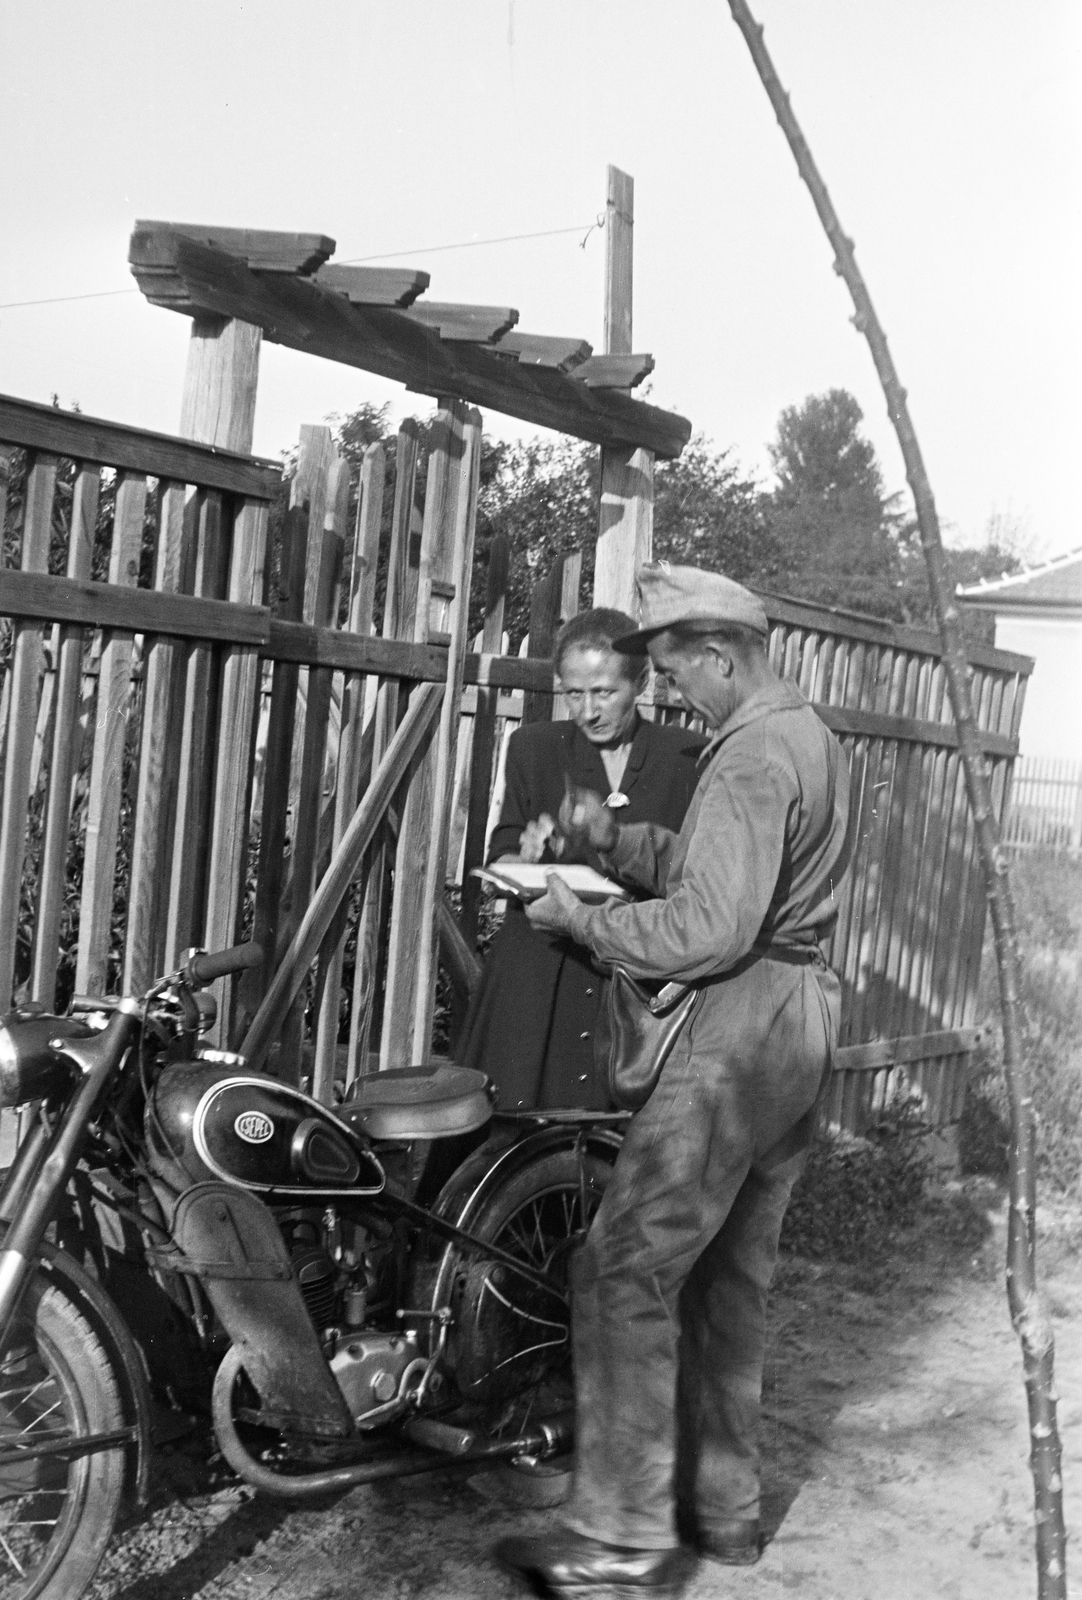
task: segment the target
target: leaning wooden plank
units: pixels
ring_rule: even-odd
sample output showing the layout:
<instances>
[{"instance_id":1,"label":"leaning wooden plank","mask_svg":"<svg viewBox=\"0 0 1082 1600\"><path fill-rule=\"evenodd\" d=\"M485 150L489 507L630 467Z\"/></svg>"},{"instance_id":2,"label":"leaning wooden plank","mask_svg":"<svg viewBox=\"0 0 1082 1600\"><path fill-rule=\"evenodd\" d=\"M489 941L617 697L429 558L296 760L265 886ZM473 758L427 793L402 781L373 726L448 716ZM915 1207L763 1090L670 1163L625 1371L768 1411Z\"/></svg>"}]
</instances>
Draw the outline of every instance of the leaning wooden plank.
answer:
<instances>
[{"instance_id":1,"label":"leaning wooden plank","mask_svg":"<svg viewBox=\"0 0 1082 1600\"><path fill-rule=\"evenodd\" d=\"M302 277L253 273L237 258L171 234L156 242L155 260L166 259L189 304L224 317L237 317L263 328L268 339L402 382L421 393L458 397L602 445L650 448L662 457L678 456L691 434L687 420L615 391L593 389L554 369L503 360L483 345L449 342L405 312L381 307L353 306L342 296L330 294ZM142 290L154 300L154 279L143 274L147 235L135 235L128 259Z\"/></svg>"},{"instance_id":2,"label":"leaning wooden plank","mask_svg":"<svg viewBox=\"0 0 1082 1600\"><path fill-rule=\"evenodd\" d=\"M499 341L498 350L499 355L513 355L523 364L550 367L566 373L582 366L593 354L592 347L586 340L520 332L516 329L504 335Z\"/></svg>"},{"instance_id":3,"label":"leaning wooden plank","mask_svg":"<svg viewBox=\"0 0 1082 1600\"><path fill-rule=\"evenodd\" d=\"M35 922L31 998L53 1010L58 962L60 918L64 894L74 774L75 735L81 683L84 630L65 626L60 632L56 665L56 703L40 873L39 900ZM83 466L78 469L73 492L67 567L68 575L79 580L89 575L100 492L100 468Z\"/></svg>"},{"instance_id":4,"label":"leaning wooden plank","mask_svg":"<svg viewBox=\"0 0 1082 1600\"><path fill-rule=\"evenodd\" d=\"M72 458L262 499L273 499L281 480L281 468L278 464L166 434L161 434L0 394L0 440Z\"/></svg>"},{"instance_id":5,"label":"leaning wooden plank","mask_svg":"<svg viewBox=\"0 0 1082 1600\"><path fill-rule=\"evenodd\" d=\"M367 1066L380 989L380 967L385 945L385 925L389 895L392 846L387 830L382 828L373 844L359 907L346 1079L351 1082ZM404 420L396 437L395 484L382 629L384 643L413 638L416 603L416 568L411 566L420 434L414 419ZM373 725L373 766L378 765L389 744L398 721L403 688L401 681L383 679L378 686ZM445 657L442 678L447 677Z\"/></svg>"},{"instance_id":6,"label":"leaning wooden plank","mask_svg":"<svg viewBox=\"0 0 1082 1600\"><path fill-rule=\"evenodd\" d=\"M182 235L197 242L242 257L249 267L256 270L308 274L322 266L335 251L337 242L330 237L314 233L296 233L222 227L178 222L137 220L134 226L136 234L148 234L152 237L163 230Z\"/></svg>"},{"instance_id":7,"label":"leaning wooden plank","mask_svg":"<svg viewBox=\"0 0 1082 1600\"><path fill-rule=\"evenodd\" d=\"M519 314L515 308L434 302L425 300L402 314L439 333L440 340L492 344L498 342L517 323Z\"/></svg>"},{"instance_id":8,"label":"leaning wooden plank","mask_svg":"<svg viewBox=\"0 0 1082 1600\"><path fill-rule=\"evenodd\" d=\"M385 474L385 456L382 444L374 443L367 448L362 463L356 527L349 630L366 636L372 626ZM321 994L313 1068L313 1096L329 1103L332 1095L337 1042L343 957L346 933L345 918L337 918L320 952ZM351 673L345 680L335 803L333 849L340 845L357 802L361 755L365 678Z\"/></svg>"},{"instance_id":9,"label":"leaning wooden plank","mask_svg":"<svg viewBox=\"0 0 1082 1600\"><path fill-rule=\"evenodd\" d=\"M115 629L105 638L100 659L97 709L88 798L75 985L79 992L98 995L106 993L111 939L114 880L119 829L124 751L129 712L133 632ZM123 474L117 485L108 577L111 583L136 585L148 486L143 475Z\"/></svg>"},{"instance_id":10,"label":"leaning wooden plank","mask_svg":"<svg viewBox=\"0 0 1082 1600\"><path fill-rule=\"evenodd\" d=\"M123 992L142 993L165 967L165 906L170 874L170 842L175 819L183 706L185 649L174 622L174 632L138 627L142 619L134 617L134 625L144 633L144 697L130 877L128 926L124 953ZM182 483L166 482L161 487L158 539L154 579L154 600L180 599L199 608L205 603L177 592L192 584L194 573L198 502ZM100 597L90 594L90 604Z\"/></svg>"},{"instance_id":11,"label":"leaning wooden plank","mask_svg":"<svg viewBox=\"0 0 1082 1600\"><path fill-rule=\"evenodd\" d=\"M248 805L252 773L253 747L260 681L260 657L254 646L231 646L222 664L218 741L204 942L210 950L228 947L239 941L248 847ZM229 601L252 605L262 596L268 525L268 509L257 502L245 502L235 518L229 580ZM222 1047L229 1043L235 979L226 977L214 985L219 1013L210 1042Z\"/></svg>"},{"instance_id":12,"label":"leaning wooden plank","mask_svg":"<svg viewBox=\"0 0 1082 1600\"><path fill-rule=\"evenodd\" d=\"M585 384L588 388L625 390L637 386L654 370L655 362L651 353L636 354L614 354L594 355L576 367L572 374L573 380Z\"/></svg>"},{"instance_id":13,"label":"leaning wooden plank","mask_svg":"<svg viewBox=\"0 0 1082 1600\"><path fill-rule=\"evenodd\" d=\"M442 565L454 587L454 598L431 604L430 627L450 634L447 687L434 754L433 792L434 804L419 923L420 936L414 996L411 1060L426 1060L430 1052L434 1014L441 915L444 905L451 795L455 765L463 661L467 644L469 603L479 483L482 421L479 411L458 407L465 455L458 474L448 473L444 486L448 501L440 520L445 557L438 563L433 551L433 576Z\"/></svg>"},{"instance_id":14,"label":"leaning wooden plank","mask_svg":"<svg viewBox=\"0 0 1082 1600\"><path fill-rule=\"evenodd\" d=\"M375 831L407 769L431 729L444 697L444 685L426 684L416 688L410 706L345 833L259 1009L240 1047L252 1067L260 1066L306 976L336 909L347 892Z\"/></svg>"},{"instance_id":15,"label":"leaning wooden plank","mask_svg":"<svg viewBox=\"0 0 1082 1600\"><path fill-rule=\"evenodd\" d=\"M26 824L35 721L28 709L36 707L42 664L42 633L39 625L19 622L14 629L7 680L10 684L0 827L0 1015L9 1008L12 996L22 877L26 844ZM52 507L58 467L57 457L41 454L31 464L27 479L21 557L23 570L44 571L48 563Z\"/></svg>"},{"instance_id":16,"label":"leaning wooden plank","mask_svg":"<svg viewBox=\"0 0 1082 1600\"><path fill-rule=\"evenodd\" d=\"M331 263L320 268L314 275L314 282L322 287L343 295L353 304L405 308L411 306L430 284L430 276L426 271L404 268L393 268L338 264Z\"/></svg>"},{"instance_id":17,"label":"leaning wooden plank","mask_svg":"<svg viewBox=\"0 0 1082 1600\"><path fill-rule=\"evenodd\" d=\"M437 739L413 771L403 809L395 862L395 882L380 1055L385 1067L405 1066L428 1057L437 949L436 903L444 890L447 810L457 731L462 660L465 646L479 464L480 418L465 407L453 402L439 407L430 450L421 550L421 574L415 635L423 640L436 631L449 633L448 692Z\"/></svg>"}]
</instances>

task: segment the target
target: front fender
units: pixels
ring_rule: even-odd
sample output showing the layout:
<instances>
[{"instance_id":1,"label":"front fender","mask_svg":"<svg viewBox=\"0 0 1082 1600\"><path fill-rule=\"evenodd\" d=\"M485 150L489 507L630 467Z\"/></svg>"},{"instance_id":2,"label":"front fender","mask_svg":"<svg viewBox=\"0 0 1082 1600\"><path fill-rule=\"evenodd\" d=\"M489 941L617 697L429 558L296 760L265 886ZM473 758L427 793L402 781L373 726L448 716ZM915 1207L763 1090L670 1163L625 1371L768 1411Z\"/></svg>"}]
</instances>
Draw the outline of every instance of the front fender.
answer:
<instances>
[{"instance_id":1,"label":"front fender","mask_svg":"<svg viewBox=\"0 0 1082 1600\"><path fill-rule=\"evenodd\" d=\"M141 1509L147 1504L152 1435L152 1423L147 1375L141 1351L113 1302L98 1282L65 1250L43 1243L39 1250L38 1270L73 1301L91 1324L110 1360L121 1397L125 1425L137 1429L137 1440L125 1451L125 1492L130 1504ZM4 1224L0 1229L0 1241L7 1230Z\"/></svg>"}]
</instances>

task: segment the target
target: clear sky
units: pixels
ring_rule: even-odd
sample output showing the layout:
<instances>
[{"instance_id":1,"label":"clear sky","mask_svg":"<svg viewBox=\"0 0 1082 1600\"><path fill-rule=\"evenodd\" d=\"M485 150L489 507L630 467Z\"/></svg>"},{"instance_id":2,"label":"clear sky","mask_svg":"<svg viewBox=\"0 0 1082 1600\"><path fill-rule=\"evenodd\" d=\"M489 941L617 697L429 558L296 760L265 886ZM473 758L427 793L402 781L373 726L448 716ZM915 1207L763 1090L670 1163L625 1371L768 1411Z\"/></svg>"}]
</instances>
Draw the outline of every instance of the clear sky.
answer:
<instances>
[{"instance_id":1,"label":"clear sky","mask_svg":"<svg viewBox=\"0 0 1082 1600\"><path fill-rule=\"evenodd\" d=\"M127 238L136 217L323 232L338 240L337 260L409 251L400 261L432 272L432 298L516 305L521 329L601 339L603 236L595 233L431 253L427 246L587 224L603 207L607 161L636 177L635 348L654 353L653 395L766 476L766 445L781 407L836 385L856 393L892 489L903 487L902 467L866 347L846 320L852 307L725 0L330 0L304 6L277 0L10 0L0 10L0 147L5 153L0 229L0 303L127 289ZM1082 543L1078 498L1082 352L1082 3L1078 0L752 0L777 66L859 256L901 372L949 537L977 542L993 514L1016 521L1045 555ZM177 426L188 321L132 295L0 310L0 390L165 430ZM265 344L254 447L271 455L295 441L299 425L371 398L405 414L427 403L368 375ZM516 437L520 425L489 415L490 430Z\"/></svg>"}]
</instances>

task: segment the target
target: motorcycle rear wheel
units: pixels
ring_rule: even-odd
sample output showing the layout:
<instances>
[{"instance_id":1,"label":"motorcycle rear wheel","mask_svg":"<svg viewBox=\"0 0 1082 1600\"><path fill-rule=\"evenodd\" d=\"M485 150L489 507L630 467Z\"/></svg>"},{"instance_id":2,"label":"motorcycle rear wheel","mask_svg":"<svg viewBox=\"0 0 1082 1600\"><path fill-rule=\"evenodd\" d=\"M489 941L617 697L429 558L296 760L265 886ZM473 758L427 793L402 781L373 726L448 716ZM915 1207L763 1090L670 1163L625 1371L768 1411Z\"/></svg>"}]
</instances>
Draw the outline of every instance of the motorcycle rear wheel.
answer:
<instances>
[{"instance_id":1,"label":"motorcycle rear wheel","mask_svg":"<svg viewBox=\"0 0 1082 1600\"><path fill-rule=\"evenodd\" d=\"M551 1379L570 1384L569 1318L566 1304L514 1274L512 1270L450 1246L457 1256L452 1292L455 1321L448 1357L462 1398L491 1403ZM549 1275L566 1292L571 1254L586 1232L607 1185L612 1166L594 1154L572 1150L548 1151L497 1188L469 1224L470 1233Z\"/></svg>"},{"instance_id":2,"label":"motorcycle rear wheel","mask_svg":"<svg viewBox=\"0 0 1082 1600\"><path fill-rule=\"evenodd\" d=\"M113 1530L124 1488L124 1453L121 1447L69 1458L62 1454L28 1455L26 1461L0 1463L0 1600L75 1600L93 1577ZM19 1311L0 1351L0 1452L121 1429L125 1422L119 1388L106 1351L86 1316L62 1287L36 1275L28 1285Z\"/></svg>"}]
</instances>

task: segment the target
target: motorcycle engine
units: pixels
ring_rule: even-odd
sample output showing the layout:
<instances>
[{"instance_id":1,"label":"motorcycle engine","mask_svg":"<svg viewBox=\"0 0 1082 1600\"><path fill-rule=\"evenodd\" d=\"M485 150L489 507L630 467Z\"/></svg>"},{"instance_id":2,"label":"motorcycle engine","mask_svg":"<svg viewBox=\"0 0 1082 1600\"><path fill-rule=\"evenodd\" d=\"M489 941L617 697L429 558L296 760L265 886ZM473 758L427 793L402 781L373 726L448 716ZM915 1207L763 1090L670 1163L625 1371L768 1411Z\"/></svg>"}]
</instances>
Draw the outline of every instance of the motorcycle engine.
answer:
<instances>
[{"instance_id":1,"label":"motorcycle engine","mask_svg":"<svg viewBox=\"0 0 1082 1600\"><path fill-rule=\"evenodd\" d=\"M425 1366L416 1331L379 1327L391 1307L391 1298L381 1292L391 1243L330 1208L298 1208L278 1213L278 1221L290 1253L293 1272L310 1315L324 1345L326 1356L355 1422L362 1426L369 1413L379 1412L373 1423L385 1418L385 1410L407 1391L411 1377L419 1378Z\"/></svg>"}]
</instances>

